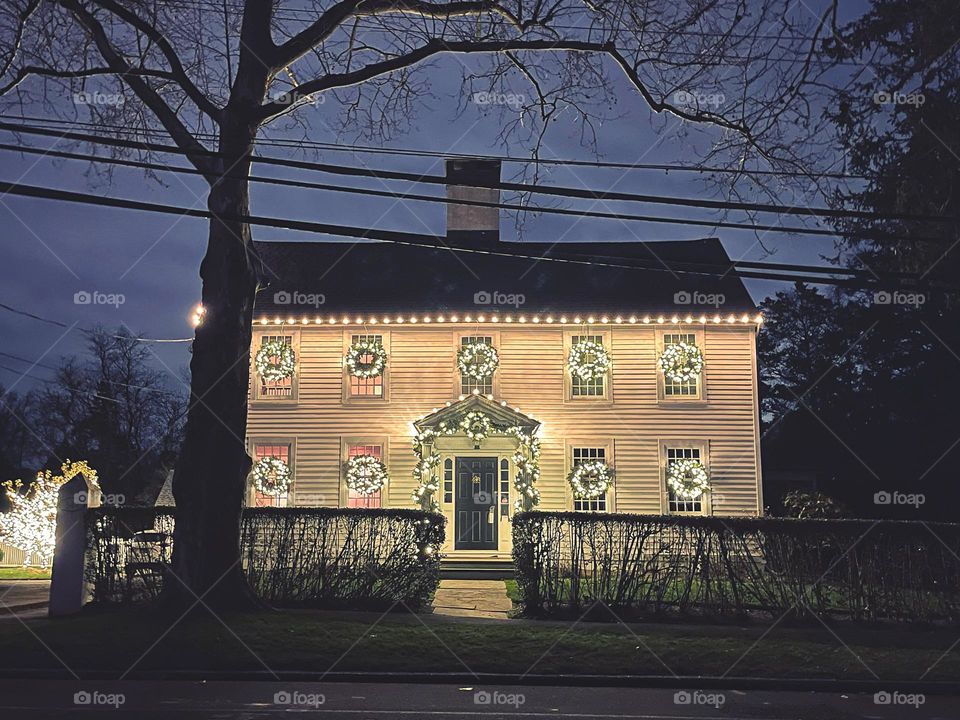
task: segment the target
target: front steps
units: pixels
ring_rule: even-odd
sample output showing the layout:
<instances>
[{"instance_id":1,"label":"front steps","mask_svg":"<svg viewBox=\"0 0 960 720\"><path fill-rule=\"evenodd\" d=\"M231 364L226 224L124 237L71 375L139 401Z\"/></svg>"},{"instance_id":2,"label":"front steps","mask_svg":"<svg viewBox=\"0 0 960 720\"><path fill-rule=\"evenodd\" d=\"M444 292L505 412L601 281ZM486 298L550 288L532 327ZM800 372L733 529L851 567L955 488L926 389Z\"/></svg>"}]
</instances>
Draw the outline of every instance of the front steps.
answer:
<instances>
[{"instance_id":1,"label":"front steps","mask_svg":"<svg viewBox=\"0 0 960 720\"><path fill-rule=\"evenodd\" d=\"M441 562L440 575L442 579L483 580L495 580L512 579L514 575L514 569L512 561L507 557L454 557L445 557Z\"/></svg>"}]
</instances>

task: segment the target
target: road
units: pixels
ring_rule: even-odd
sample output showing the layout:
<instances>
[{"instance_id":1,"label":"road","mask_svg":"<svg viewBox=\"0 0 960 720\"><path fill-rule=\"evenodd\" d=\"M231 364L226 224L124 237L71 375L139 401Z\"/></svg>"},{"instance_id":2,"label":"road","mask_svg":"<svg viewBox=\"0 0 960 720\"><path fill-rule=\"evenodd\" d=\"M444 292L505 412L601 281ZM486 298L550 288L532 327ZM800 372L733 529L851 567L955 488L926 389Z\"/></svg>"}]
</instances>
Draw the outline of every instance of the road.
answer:
<instances>
[{"instance_id":1,"label":"road","mask_svg":"<svg viewBox=\"0 0 960 720\"><path fill-rule=\"evenodd\" d=\"M203 718L243 718L247 720L305 715L378 720L422 718L433 720L493 720L499 718L661 719L690 720L841 720L864 718L883 720L956 720L960 715L960 690L955 697L890 695L890 704L877 704L873 695L805 692L611 688L523 686L482 687L433 684L225 682L174 681L80 682L60 680L0 680L0 716L12 720L40 718L78 718L97 717L144 720L167 720Z\"/></svg>"}]
</instances>

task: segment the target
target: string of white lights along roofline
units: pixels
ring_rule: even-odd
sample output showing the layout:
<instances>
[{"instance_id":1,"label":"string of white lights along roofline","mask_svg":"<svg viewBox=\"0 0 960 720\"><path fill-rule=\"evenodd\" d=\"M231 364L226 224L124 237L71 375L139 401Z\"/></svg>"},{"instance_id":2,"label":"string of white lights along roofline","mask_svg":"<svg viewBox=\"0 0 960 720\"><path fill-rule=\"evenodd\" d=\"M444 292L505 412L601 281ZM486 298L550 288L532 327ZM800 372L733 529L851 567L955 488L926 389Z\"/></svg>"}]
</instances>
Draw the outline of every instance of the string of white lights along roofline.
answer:
<instances>
[{"instance_id":1,"label":"string of white lights along roofline","mask_svg":"<svg viewBox=\"0 0 960 720\"><path fill-rule=\"evenodd\" d=\"M48 318L23 310L16 308L4 303L0 302L0 309L39 321L63 328L73 329L84 333L90 335L94 334L94 331L86 328L72 326L65 322ZM112 338L139 342L160 343L181 343L192 342L194 338L157 339L155 338L146 338L129 335L128 336L108 334ZM0 190L0 197L4 193Z\"/></svg>"},{"instance_id":2,"label":"string of white lights along roofline","mask_svg":"<svg viewBox=\"0 0 960 720\"><path fill-rule=\"evenodd\" d=\"M363 188L261 176L251 174L246 177L251 182L287 187L380 197L436 204L450 204L497 208L515 212L536 213L658 224L666 224L717 229L736 229L757 232L896 241L944 243L947 239L897 233L886 233L854 230L843 232L823 228L731 222L643 215L516 204L489 201L460 199L369 188ZM143 169L159 172L170 172L198 176L203 176L202 172L192 167L174 166L124 158L105 157L36 147L29 147L0 143L0 151L19 152L47 157Z\"/></svg>"},{"instance_id":3,"label":"string of white lights along roofline","mask_svg":"<svg viewBox=\"0 0 960 720\"><path fill-rule=\"evenodd\" d=\"M921 289L938 288L948 291L959 291L960 287L923 281L918 275L907 278L879 276L876 280L869 280L861 275L863 271L851 269L790 265L791 273L779 272L777 267L768 268L772 264L751 262L738 264L769 271L737 269L738 260L727 265L696 262L675 262L669 266L638 262L607 262L596 257L533 255L511 252L448 245L444 236L375 229L257 216L238 216L235 220L255 225L376 241L406 246L529 260L537 262L550 262L641 271L716 277L732 276L750 279L761 279L788 282L798 281L860 289ZM195 208L184 208L119 198L114 198L0 181L0 195L12 195L207 219L213 218L211 211ZM906 286L895 281L908 279L918 281L915 285Z\"/></svg>"},{"instance_id":4,"label":"string of white lights along roofline","mask_svg":"<svg viewBox=\"0 0 960 720\"><path fill-rule=\"evenodd\" d=\"M589 200L626 201L704 209L758 212L839 219L888 220L945 223L954 222L959 218L949 216L874 213L867 211L843 210L780 205L767 203L750 203L723 201L606 191L595 191L591 189L547 186L536 184L473 180L471 184L477 187ZM378 170L255 155L251 162L341 175L447 186L449 181L446 177L388 170ZM186 156L192 154L175 146L143 141L135 141L76 132L9 123L0 121L0 130L5 130L111 146ZM192 153L203 157L220 157L216 151L206 150Z\"/></svg>"},{"instance_id":5,"label":"string of white lights along roofline","mask_svg":"<svg viewBox=\"0 0 960 720\"><path fill-rule=\"evenodd\" d=\"M733 174L747 176L812 177L835 179L881 179L895 175L823 172L785 171L741 168L741 169L671 163L640 163L582 160L555 158L524 158L493 154L481 155L467 153L443 152L419 148L388 148L351 143L340 144L309 140L287 140L275 138L258 137L257 146L301 150L305 148L344 153L384 155L438 159L493 160L504 163L530 165L546 165L642 171L685 172L700 174ZM169 139L169 134L162 130L141 129L84 121L73 121L35 116L0 114L0 120L13 120L43 125L58 125L86 129L106 129L126 134L145 134ZM198 140L217 141L217 136L213 133L192 133Z\"/></svg>"}]
</instances>

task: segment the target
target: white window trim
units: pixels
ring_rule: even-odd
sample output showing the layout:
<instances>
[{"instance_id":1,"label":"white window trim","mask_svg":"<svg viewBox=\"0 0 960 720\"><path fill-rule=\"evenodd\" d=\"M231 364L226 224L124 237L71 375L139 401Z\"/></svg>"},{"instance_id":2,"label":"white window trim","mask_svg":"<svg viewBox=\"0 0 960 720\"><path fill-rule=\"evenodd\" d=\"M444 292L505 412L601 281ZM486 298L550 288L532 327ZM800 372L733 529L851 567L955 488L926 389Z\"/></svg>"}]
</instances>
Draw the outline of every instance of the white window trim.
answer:
<instances>
[{"instance_id":1,"label":"white window trim","mask_svg":"<svg viewBox=\"0 0 960 720\"><path fill-rule=\"evenodd\" d=\"M339 507L347 507L349 499L349 491L346 485L344 471L344 465L348 459L348 454L350 447L361 445L380 445L382 449L381 460L386 468L388 477L381 491L381 509L390 507L389 499L390 485L390 457L389 436L350 436L341 438L340 460L338 478Z\"/></svg>"},{"instance_id":2,"label":"white window trim","mask_svg":"<svg viewBox=\"0 0 960 720\"><path fill-rule=\"evenodd\" d=\"M458 331L454 333L453 374L454 378L453 385L453 397L458 397L463 394L461 373L457 364L457 357L464 337L490 337L492 345L496 350L500 359L500 365L493 375L491 386L491 393L497 398L501 397L500 388L500 378L503 371L504 358L502 353L500 340L501 335L499 330L480 329L482 330Z\"/></svg>"},{"instance_id":3,"label":"white window trim","mask_svg":"<svg viewBox=\"0 0 960 720\"><path fill-rule=\"evenodd\" d=\"M665 515L682 516L713 515L712 498L714 485L710 454L710 445L709 440L684 438L672 438L668 439L661 439L658 444L661 509L661 514ZM710 489L704 493L701 499L701 513L691 512L671 512L669 505L669 495L666 482L667 454L668 449L676 449L678 448L692 448L700 450L700 460L710 476Z\"/></svg>"},{"instance_id":4,"label":"white window trim","mask_svg":"<svg viewBox=\"0 0 960 720\"><path fill-rule=\"evenodd\" d=\"M573 448L604 448L605 462L616 471L615 448L615 439L609 438L586 437L582 438L564 439L564 465L563 480L565 499L565 506L567 510L573 511L575 498L567 478L573 467ZM613 484L607 494L607 506L604 512L609 513L616 512L616 506L617 500L616 491L619 478L615 477Z\"/></svg>"},{"instance_id":5,"label":"white window trim","mask_svg":"<svg viewBox=\"0 0 960 720\"><path fill-rule=\"evenodd\" d=\"M289 445L289 465L291 472L291 485L287 497L287 507L296 506L297 478L296 446L297 442L296 437L286 436L250 436L247 441L247 451L254 463L256 462L256 447L267 445ZM247 507L254 507L255 493L252 482L248 479L245 494Z\"/></svg>"},{"instance_id":6,"label":"white window trim","mask_svg":"<svg viewBox=\"0 0 960 720\"><path fill-rule=\"evenodd\" d=\"M250 385L251 389L250 398L252 404L273 405L293 405L299 402L299 381L302 364L301 357L301 334L299 330L287 329L282 327L275 331L257 331L253 332L250 359ZM270 337L289 337L295 354L295 367L291 382L291 396L287 398L279 397L265 397L261 395L261 381L256 369L255 358L265 336Z\"/></svg>"},{"instance_id":7,"label":"white window trim","mask_svg":"<svg viewBox=\"0 0 960 720\"><path fill-rule=\"evenodd\" d=\"M388 404L390 397L390 380L392 360L391 332L378 328L372 330L356 331L344 330L342 334L342 347L340 360L341 366L341 389L342 403L346 405L351 404ZM387 354L387 362L383 374L383 393L380 397L374 396L353 395L351 392L349 371L346 364L346 355L352 343L353 335L378 335L382 337L382 345Z\"/></svg>"},{"instance_id":8,"label":"white window trim","mask_svg":"<svg viewBox=\"0 0 960 720\"><path fill-rule=\"evenodd\" d=\"M703 406L707 404L707 376L708 370L706 362L698 380L698 392L696 396L666 395L665 390L665 379L663 374L656 365L664 349L664 343L665 335L686 334L694 334L696 345L706 357L705 334L702 328L681 328L676 329L656 328L655 341L654 369L657 379L657 389L658 403L666 405L676 405Z\"/></svg>"},{"instance_id":9,"label":"white window trim","mask_svg":"<svg viewBox=\"0 0 960 720\"><path fill-rule=\"evenodd\" d=\"M609 329L603 330L581 329L583 330L565 330L563 338L563 355L562 364L564 395L564 403L612 404L614 396L613 384L613 377L616 370L612 347L612 334ZM572 392L572 378L568 365L568 361L573 342L573 337L586 335L600 336L604 347L610 356L611 360L611 366L604 380L604 394L597 396L574 396Z\"/></svg>"}]
</instances>

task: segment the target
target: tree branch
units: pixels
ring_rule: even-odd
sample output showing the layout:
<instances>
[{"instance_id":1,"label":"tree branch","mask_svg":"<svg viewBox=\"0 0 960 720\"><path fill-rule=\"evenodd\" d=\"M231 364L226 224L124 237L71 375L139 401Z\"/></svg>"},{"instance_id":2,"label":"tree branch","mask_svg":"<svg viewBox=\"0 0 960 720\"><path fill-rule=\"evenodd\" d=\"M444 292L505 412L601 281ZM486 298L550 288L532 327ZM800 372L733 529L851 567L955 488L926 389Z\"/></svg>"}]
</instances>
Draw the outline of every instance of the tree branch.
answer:
<instances>
[{"instance_id":1,"label":"tree branch","mask_svg":"<svg viewBox=\"0 0 960 720\"><path fill-rule=\"evenodd\" d=\"M16 87L30 76L39 76L66 79L70 79L108 75L116 75L115 71L108 67L101 67L73 70L62 70L37 66L24 66L18 70L17 75L6 84L0 87L0 95L4 95ZM131 68L128 74L146 77L155 77L170 80L176 80L169 72L145 68Z\"/></svg>"},{"instance_id":2,"label":"tree branch","mask_svg":"<svg viewBox=\"0 0 960 720\"><path fill-rule=\"evenodd\" d=\"M193 165L211 179L216 177L218 161L209 157L209 152L190 132L183 124L174 112L153 88L143 79L135 74L135 70L111 43L101 23L76 0L57 0L58 4L63 7L75 17L91 36L98 50L112 71L123 80L146 106L150 108L178 146L186 152L188 158Z\"/></svg>"}]
</instances>

